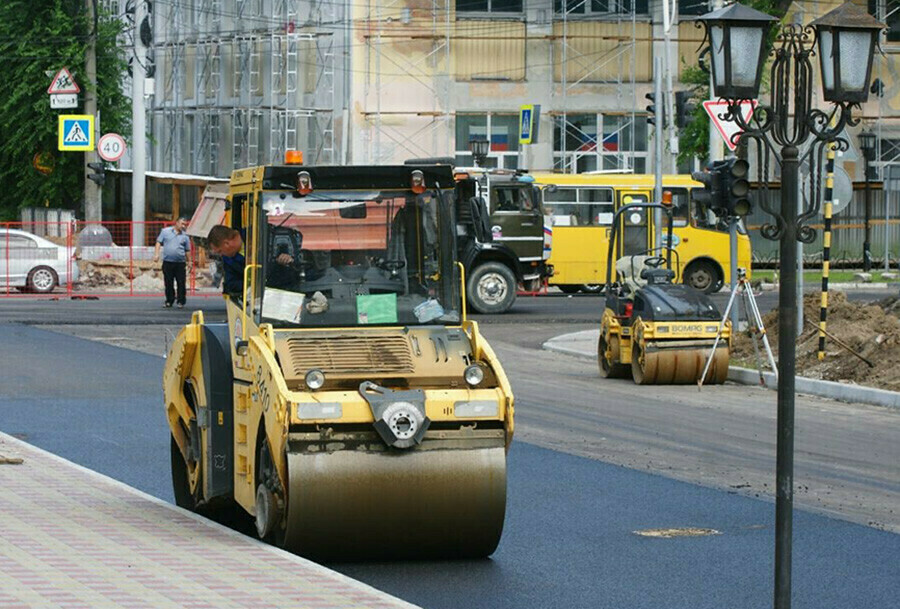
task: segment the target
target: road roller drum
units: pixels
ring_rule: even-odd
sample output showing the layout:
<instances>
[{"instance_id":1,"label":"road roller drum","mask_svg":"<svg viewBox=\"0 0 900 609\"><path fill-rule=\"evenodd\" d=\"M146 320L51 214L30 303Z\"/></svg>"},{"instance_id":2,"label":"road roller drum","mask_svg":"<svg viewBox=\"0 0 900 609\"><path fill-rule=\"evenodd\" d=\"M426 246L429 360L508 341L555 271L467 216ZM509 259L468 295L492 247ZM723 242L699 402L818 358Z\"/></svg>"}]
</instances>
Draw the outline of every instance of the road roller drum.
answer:
<instances>
[{"instance_id":1,"label":"road roller drum","mask_svg":"<svg viewBox=\"0 0 900 609\"><path fill-rule=\"evenodd\" d=\"M635 345L632 351L632 372L635 383L642 385L657 384L696 384L702 375L711 346L683 347L661 347L651 342L642 347ZM725 346L717 349L704 384L722 384L727 378L729 358L729 349Z\"/></svg>"},{"instance_id":2,"label":"road roller drum","mask_svg":"<svg viewBox=\"0 0 900 609\"><path fill-rule=\"evenodd\" d=\"M376 452L341 450L328 453L292 452L288 454L289 488L284 548L316 560L341 560L487 557L496 549L502 533L506 502L506 453L501 441L498 446L469 449L446 449Z\"/></svg>"}]
</instances>

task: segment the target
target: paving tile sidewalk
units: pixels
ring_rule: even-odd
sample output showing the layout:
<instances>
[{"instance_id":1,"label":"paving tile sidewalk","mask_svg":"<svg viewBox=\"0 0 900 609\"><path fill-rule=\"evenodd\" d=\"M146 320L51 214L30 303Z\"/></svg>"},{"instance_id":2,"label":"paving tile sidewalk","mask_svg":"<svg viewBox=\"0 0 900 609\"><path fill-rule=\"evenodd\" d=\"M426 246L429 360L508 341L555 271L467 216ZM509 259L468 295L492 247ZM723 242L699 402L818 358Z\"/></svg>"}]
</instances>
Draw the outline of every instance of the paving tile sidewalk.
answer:
<instances>
[{"instance_id":1,"label":"paving tile sidewalk","mask_svg":"<svg viewBox=\"0 0 900 609\"><path fill-rule=\"evenodd\" d=\"M409 608L413 605L299 557L240 534L11 437L0 432L0 608L25 607L148 608L175 607Z\"/></svg>"}]
</instances>

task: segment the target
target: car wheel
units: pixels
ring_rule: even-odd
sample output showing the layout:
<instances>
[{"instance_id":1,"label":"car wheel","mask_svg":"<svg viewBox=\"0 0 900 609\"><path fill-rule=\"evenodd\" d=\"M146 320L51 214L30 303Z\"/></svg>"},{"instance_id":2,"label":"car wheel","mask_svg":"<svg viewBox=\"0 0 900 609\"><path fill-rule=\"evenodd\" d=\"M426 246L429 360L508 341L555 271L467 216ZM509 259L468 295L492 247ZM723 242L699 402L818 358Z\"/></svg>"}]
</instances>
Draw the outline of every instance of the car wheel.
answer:
<instances>
[{"instance_id":1,"label":"car wheel","mask_svg":"<svg viewBox=\"0 0 900 609\"><path fill-rule=\"evenodd\" d=\"M511 270L505 265L495 262L487 262L474 269L467 281L467 298L469 303L476 312L486 314L493 314L506 312L514 303L516 296L516 280Z\"/></svg>"},{"instance_id":2,"label":"car wheel","mask_svg":"<svg viewBox=\"0 0 900 609\"><path fill-rule=\"evenodd\" d=\"M45 266L40 266L31 270L27 279L27 285L30 291L41 293L51 293L58 283L58 278L56 273L52 268Z\"/></svg>"},{"instance_id":3,"label":"car wheel","mask_svg":"<svg viewBox=\"0 0 900 609\"><path fill-rule=\"evenodd\" d=\"M711 262L703 260L698 260L689 264L684 274L684 282L697 290L708 294L716 291L721 288L722 280L717 269Z\"/></svg>"}]
</instances>

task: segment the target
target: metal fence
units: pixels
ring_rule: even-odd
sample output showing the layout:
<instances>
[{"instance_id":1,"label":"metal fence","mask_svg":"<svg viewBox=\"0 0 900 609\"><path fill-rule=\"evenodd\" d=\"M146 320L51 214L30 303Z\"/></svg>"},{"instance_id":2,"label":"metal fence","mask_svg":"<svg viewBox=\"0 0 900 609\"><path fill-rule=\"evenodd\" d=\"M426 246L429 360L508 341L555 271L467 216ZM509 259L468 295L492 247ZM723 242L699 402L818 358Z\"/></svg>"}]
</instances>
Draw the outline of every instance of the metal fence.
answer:
<instances>
[{"instance_id":1,"label":"metal fence","mask_svg":"<svg viewBox=\"0 0 900 609\"><path fill-rule=\"evenodd\" d=\"M0 223L0 298L39 294L51 296L142 296L163 295L164 289L161 262L153 262L156 239L162 229L171 224L167 222L141 222L117 221L92 223L71 220L60 222L37 221ZM220 294L215 264L206 251L205 244L194 238L187 266L186 286L188 295L194 297ZM143 245L133 245L134 235L143 236Z\"/></svg>"},{"instance_id":2,"label":"metal fence","mask_svg":"<svg viewBox=\"0 0 900 609\"><path fill-rule=\"evenodd\" d=\"M886 254L890 266L896 269L900 260L900 185L885 181L885 189L871 189L870 246L874 268L884 268ZM845 209L833 215L831 262L832 268L861 268L863 264L863 245L865 237L865 191L858 188ZM763 224L774 221L761 208L756 199L753 212L745 221L752 243L754 267L773 267L777 265L779 243L762 237L759 230ZM810 265L822 264L824 218L821 214L812 223L818 234L813 244L804 245L803 251L804 263ZM771 194L771 208L780 209L780 189L772 189Z\"/></svg>"}]
</instances>

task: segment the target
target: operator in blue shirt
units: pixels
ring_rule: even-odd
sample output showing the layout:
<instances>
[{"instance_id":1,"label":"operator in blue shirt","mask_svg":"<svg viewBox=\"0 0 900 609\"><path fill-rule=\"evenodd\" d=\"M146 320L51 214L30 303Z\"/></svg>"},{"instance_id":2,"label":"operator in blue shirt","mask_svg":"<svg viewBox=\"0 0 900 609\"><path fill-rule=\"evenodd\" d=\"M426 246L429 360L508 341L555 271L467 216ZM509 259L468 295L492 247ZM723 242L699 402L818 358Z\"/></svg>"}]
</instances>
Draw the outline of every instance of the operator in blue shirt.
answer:
<instances>
[{"instance_id":1,"label":"operator in blue shirt","mask_svg":"<svg viewBox=\"0 0 900 609\"><path fill-rule=\"evenodd\" d=\"M212 227L207 237L209 246L211 252L221 256L224 270L223 292L239 298L243 289L245 262L243 237L242 232L224 225L217 225ZM290 266L296 261L293 254L280 251L274 254L274 264L271 264L266 278L266 285L279 288L288 288L295 283L296 277Z\"/></svg>"},{"instance_id":2,"label":"operator in blue shirt","mask_svg":"<svg viewBox=\"0 0 900 609\"><path fill-rule=\"evenodd\" d=\"M158 261L161 248L163 257L162 268L165 287L165 300L164 307L171 308L176 301L178 308L183 308L186 301L186 261L191 249L190 239L185 231L187 220L183 217L179 217L173 226L164 228L158 236L155 247L154 262ZM177 282L177 297L175 288Z\"/></svg>"}]
</instances>

